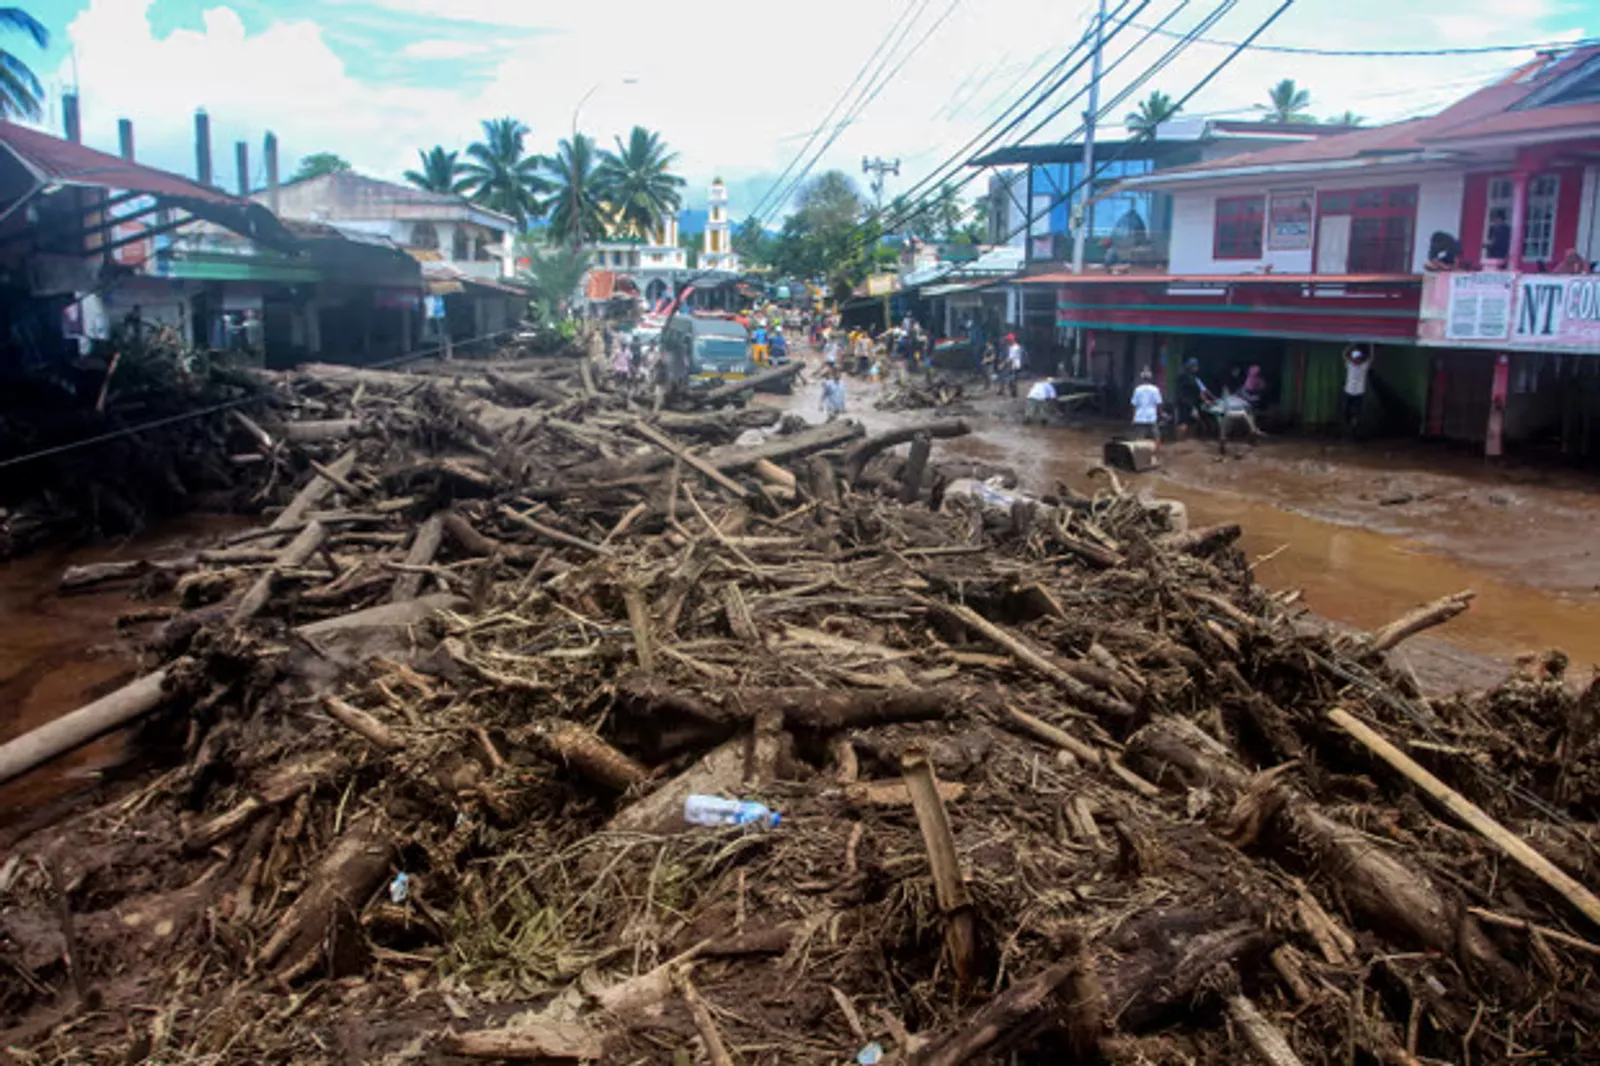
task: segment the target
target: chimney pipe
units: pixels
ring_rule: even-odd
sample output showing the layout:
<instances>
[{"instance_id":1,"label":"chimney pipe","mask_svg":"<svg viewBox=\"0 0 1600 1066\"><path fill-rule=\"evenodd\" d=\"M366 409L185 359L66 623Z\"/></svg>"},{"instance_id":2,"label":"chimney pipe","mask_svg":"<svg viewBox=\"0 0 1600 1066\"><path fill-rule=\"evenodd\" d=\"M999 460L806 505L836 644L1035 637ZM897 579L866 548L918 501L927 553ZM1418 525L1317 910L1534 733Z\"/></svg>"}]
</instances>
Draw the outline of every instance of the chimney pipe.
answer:
<instances>
[{"instance_id":1,"label":"chimney pipe","mask_svg":"<svg viewBox=\"0 0 1600 1066\"><path fill-rule=\"evenodd\" d=\"M194 120L197 182L204 186L212 186L212 156L209 117L203 108L196 112Z\"/></svg>"},{"instance_id":2,"label":"chimney pipe","mask_svg":"<svg viewBox=\"0 0 1600 1066\"><path fill-rule=\"evenodd\" d=\"M62 98L64 129L66 139L73 143L81 143L81 126L79 102L79 96L75 93L65 93Z\"/></svg>"},{"instance_id":3,"label":"chimney pipe","mask_svg":"<svg viewBox=\"0 0 1600 1066\"><path fill-rule=\"evenodd\" d=\"M238 195L242 198L247 198L251 191L251 181L249 167L249 144L244 141L238 141L236 145L236 158L238 189Z\"/></svg>"},{"instance_id":4,"label":"chimney pipe","mask_svg":"<svg viewBox=\"0 0 1600 1066\"><path fill-rule=\"evenodd\" d=\"M134 129L130 119L122 118L118 123L120 154L123 159L133 161L135 157Z\"/></svg>"},{"instance_id":5,"label":"chimney pipe","mask_svg":"<svg viewBox=\"0 0 1600 1066\"><path fill-rule=\"evenodd\" d=\"M279 169L278 142L275 134L269 131L265 135L264 150L269 209L276 215L279 210Z\"/></svg>"}]
</instances>

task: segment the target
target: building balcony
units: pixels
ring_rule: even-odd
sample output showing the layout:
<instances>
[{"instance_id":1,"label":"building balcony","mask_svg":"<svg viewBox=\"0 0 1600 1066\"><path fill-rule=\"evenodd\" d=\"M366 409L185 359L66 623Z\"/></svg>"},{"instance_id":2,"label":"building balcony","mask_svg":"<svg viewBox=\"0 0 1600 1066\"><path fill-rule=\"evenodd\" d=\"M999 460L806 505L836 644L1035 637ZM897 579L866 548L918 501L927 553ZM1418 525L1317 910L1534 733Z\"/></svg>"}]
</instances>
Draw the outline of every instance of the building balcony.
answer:
<instances>
[{"instance_id":1,"label":"building balcony","mask_svg":"<svg viewBox=\"0 0 1600 1066\"><path fill-rule=\"evenodd\" d=\"M1169 261L1171 233L1164 230L1133 234L1111 230L1090 231L1085 243L1084 261L1086 265L1135 268L1145 273L1164 269ZM1074 238L1071 233L1058 232L1028 237L1027 260L1033 264L1058 262L1070 263L1074 256Z\"/></svg>"},{"instance_id":2,"label":"building balcony","mask_svg":"<svg viewBox=\"0 0 1600 1066\"><path fill-rule=\"evenodd\" d=\"M501 260L497 258L475 260L467 259L452 261L450 265L464 274L473 278L483 280L497 280L506 275Z\"/></svg>"}]
</instances>

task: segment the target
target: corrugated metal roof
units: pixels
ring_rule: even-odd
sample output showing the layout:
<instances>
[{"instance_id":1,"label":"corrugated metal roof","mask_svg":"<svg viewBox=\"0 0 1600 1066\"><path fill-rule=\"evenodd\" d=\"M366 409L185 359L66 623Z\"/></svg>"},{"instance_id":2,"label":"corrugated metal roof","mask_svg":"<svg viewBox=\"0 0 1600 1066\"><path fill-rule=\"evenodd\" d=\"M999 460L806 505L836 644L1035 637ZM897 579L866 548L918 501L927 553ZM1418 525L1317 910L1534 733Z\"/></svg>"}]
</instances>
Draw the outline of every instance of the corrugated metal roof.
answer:
<instances>
[{"instance_id":1,"label":"corrugated metal roof","mask_svg":"<svg viewBox=\"0 0 1600 1066\"><path fill-rule=\"evenodd\" d=\"M49 183L113 189L238 206L249 203L214 188L204 186L179 175L145 166L0 119L0 143L41 180Z\"/></svg>"},{"instance_id":2,"label":"corrugated metal roof","mask_svg":"<svg viewBox=\"0 0 1600 1066\"><path fill-rule=\"evenodd\" d=\"M141 193L166 201L197 216L270 246L292 249L296 241L271 213L261 206L170 172L152 168L0 119L0 145L41 183Z\"/></svg>"}]
</instances>

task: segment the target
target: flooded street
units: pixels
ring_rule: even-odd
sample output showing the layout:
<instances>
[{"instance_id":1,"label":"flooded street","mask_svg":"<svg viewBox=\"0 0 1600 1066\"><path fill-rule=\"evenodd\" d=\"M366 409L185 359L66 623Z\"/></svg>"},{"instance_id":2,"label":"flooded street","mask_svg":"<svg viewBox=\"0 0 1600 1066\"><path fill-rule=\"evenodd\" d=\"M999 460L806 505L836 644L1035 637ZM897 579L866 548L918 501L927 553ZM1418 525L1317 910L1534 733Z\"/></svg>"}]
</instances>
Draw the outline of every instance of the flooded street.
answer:
<instances>
[{"instance_id":1,"label":"flooded street","mask_svg":"<svg viewBox=\"0 0 1600 1066\"><path fill-rule=\"evenodd\" d=\"M1364 629L1382 625L1422 602L1470 587L1479 594L1471 610L1445 628L1407 643L1401 653L1431 690L1492 684L1519 654L1559 646L1581 669L1600 660L1600 558L1592 553L1600 503L1594 484L1580 475L1488 467L1473 458L1381 443L1357 444L1280 439L1219 463L1214 442L1186 442L1164 447L1162 468L1144 475L1120 474L1125 483L1157 496L1182 500L1196 525L1238 521L1245 531L1240 546L1258 564L1257 578L1270 589L1300 588L1309 609L1341 625ZM984 397L945 410L880 411L872 407L882 388L850 379L850 417L863 421L870 431L958 416L974 428L971 436L937 443L934 455L959 456L1012 468L1028 491L1047 492L1058 482L1092 494L1097 483L1089 474L1115 425L1029 427L1021 424L1021 401ZM786 404L811 420L818 419L816 387L809 384Z\"/></svg>"}]
</instances>

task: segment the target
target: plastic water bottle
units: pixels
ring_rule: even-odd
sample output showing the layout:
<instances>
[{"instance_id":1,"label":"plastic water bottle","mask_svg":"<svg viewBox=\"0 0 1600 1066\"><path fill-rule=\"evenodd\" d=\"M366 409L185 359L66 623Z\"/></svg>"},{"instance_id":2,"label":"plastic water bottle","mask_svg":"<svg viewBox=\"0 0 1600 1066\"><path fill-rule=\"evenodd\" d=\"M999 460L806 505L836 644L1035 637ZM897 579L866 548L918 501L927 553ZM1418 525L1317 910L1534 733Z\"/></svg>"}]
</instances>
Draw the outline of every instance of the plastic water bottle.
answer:
<instances>
[{"instance_id":1,"label":"plastic water bottle","mask_svg":"<svg viewBox=\"0 0 1600 1066\"><path fill-rule=\"evenodd\" d=\"M770 828L779 824L781 815L760 803L705 795L690 795L684 802L684 820L693 825L720 826L758 824Z\"/></svg>"}]
</instances>

